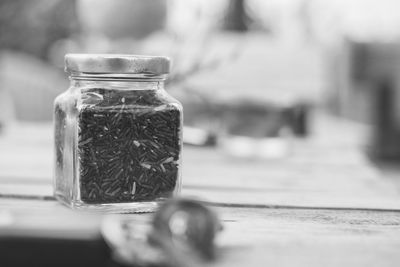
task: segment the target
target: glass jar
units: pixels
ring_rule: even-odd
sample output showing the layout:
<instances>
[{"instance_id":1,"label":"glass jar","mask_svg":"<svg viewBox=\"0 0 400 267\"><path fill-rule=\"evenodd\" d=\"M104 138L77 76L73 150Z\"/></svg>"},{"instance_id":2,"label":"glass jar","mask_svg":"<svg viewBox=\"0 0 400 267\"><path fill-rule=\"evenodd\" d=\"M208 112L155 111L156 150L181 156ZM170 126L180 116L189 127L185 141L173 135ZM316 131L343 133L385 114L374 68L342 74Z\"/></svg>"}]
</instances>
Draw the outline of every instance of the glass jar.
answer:
<instances>
[{"instance_id":1,"label":"glass jar","mask_svg":"<svg viewBox=\"0 0 400 267\"><path fill-rule=\"evenodd\" d=\"M65 69L70 74L71 87L55 99L55 161L54 194L58 200L74 208L82 208L115 212L153 212L160 202L180 192L181 182L182 120L182 105L164 90L164 81L170 69L169 59L164 57L156 57L124 55L68 54L65 58Z\"/></svg>"}]
</instances>

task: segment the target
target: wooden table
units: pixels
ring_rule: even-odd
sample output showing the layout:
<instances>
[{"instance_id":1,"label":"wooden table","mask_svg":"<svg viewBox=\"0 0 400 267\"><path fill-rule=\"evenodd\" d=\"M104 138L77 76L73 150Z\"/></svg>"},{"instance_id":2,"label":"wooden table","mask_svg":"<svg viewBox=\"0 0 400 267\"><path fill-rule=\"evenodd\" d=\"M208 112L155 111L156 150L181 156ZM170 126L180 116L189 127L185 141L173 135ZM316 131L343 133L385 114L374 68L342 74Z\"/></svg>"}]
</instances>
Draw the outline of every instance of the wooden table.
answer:
<instances>
[{"instance_id":1,"label":"wooden table","mask_svg":"<svg viewBox=\"0 0 400 267\"><path fill-rule=\"evenodd\" d=\"M184 147L183 195L206 200L221 218L224 228L217 241L220 249L220 257L214 266L400 266L400 194L393 185L380 174L379 170L371 165L362 151L362 141L366 131L365 127L321 115L316 118L316 128L312 137L306 140L293 140L292 153L285 159L249 161L230 158L217 149ZM52 199L51 179L52 161L52 130L49 124L37 125L20 124L10 127L0 139L0 209L15 212L39 212L45 214L54 214L67 209Z\"/></svg>"}]
</instances>

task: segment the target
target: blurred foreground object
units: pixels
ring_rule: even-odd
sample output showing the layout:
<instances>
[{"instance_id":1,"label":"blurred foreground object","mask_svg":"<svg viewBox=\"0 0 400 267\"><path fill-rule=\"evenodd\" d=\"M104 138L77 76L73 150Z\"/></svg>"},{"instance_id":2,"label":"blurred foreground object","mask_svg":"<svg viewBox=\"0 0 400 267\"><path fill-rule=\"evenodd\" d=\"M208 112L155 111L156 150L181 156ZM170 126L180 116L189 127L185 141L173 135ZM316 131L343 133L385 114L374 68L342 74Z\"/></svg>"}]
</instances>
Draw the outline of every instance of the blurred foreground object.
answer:
<instances>
[{"instance_id":1,"label":"blurred foreground object","mask_svg":"<svg viewBox=\"0 0 400 267\"><path fill-rule=\"evenodd\" d=\"M200 258L206 260L212 260L215 256L215 248L214 239L218 231L223 229L216 215L210 210L198 202L187 199L172 199L163 205L155 215L153 219L153 232L149 235L150 242L157 246L168 248L170 244L168 244L170 240L175 247L183 253L195 254Z\"/></svg>"},{"instance_id":2,"label":"blurred foreground object","mask_svg":"<svg viewBox=\"0 0 400 267\"><path fill-rule=\"evenodd\" d=\"M102 215L98 213L75 212L49 204L52 210L36 208L31 209L23 208L12 210L3 209L0 213L0 247L1 251L0 266L14 267L37 266L81 267L92 266L100 267L133 266L201 266L206 262L214 259L215 253L214 239L221 226L216 214L198 202L186 199L174 199L165 203L152 218L146 214Z\"/></svg>"},{"instance_id":3,"label":"blurred foreground object","mask_svg":"<svg viewBox=\"0 0 400 267\"><path fill-rule=\"evenodd\" d=\"M214 260L215 256L215 249L214 240L216 235L222 228L216 214L200 203L192 200L184 199L172 199L161 206L152 219L151 225L146 221L139 222L136 220L130 220L129 217L115 216L110 216L104 221L103 228L103 234L110 245L114 250L114 260L126 266L199 266L206 261Z\"/></svg>"}]
</instances>

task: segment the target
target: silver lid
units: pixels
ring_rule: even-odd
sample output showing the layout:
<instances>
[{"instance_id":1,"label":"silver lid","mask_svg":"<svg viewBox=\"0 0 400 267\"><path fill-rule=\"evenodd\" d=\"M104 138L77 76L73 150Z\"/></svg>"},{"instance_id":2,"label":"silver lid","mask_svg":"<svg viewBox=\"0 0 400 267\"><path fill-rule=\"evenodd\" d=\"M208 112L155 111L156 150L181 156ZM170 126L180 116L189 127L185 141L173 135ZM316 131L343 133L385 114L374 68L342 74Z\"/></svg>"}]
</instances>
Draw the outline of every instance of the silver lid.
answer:
<instances>
[{"instance_id":1,"label":"silver lid","mask_svg":"<svg viewBox=\"0 0 400 267\"><path fill-rule=\"evenodd\" d=\"M65 71L71 74L76 73L107 74L139 74L147 76L156 76L165 75L170 72L170 60L168 57L156 56L128 55L120 54L65 54Z\"/></svg>"}]
</instances>

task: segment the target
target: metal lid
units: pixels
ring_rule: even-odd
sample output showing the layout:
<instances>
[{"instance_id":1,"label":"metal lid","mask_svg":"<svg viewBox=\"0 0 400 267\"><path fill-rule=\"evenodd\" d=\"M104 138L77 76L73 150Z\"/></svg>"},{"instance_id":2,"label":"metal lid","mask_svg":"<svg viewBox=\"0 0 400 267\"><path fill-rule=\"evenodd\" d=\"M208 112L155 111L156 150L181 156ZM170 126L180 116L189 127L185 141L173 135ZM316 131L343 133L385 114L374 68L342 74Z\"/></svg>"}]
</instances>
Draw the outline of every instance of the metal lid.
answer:
<instances>
[{"instance_id":1,"label":"metal lid","mask_svg":"<svg viewBox=\"0 0 400 267\"><path fill-rule=\"evenodd\" d=\"M120 54L65 54L65 71L71 73L76 73L74 72L82 73L105 74L109 73L112 74L143 74L146 76L154 76L165 75L170 72L170 60L168 57L156 56L128 55Z\"/></svg>"}]
</instances>

